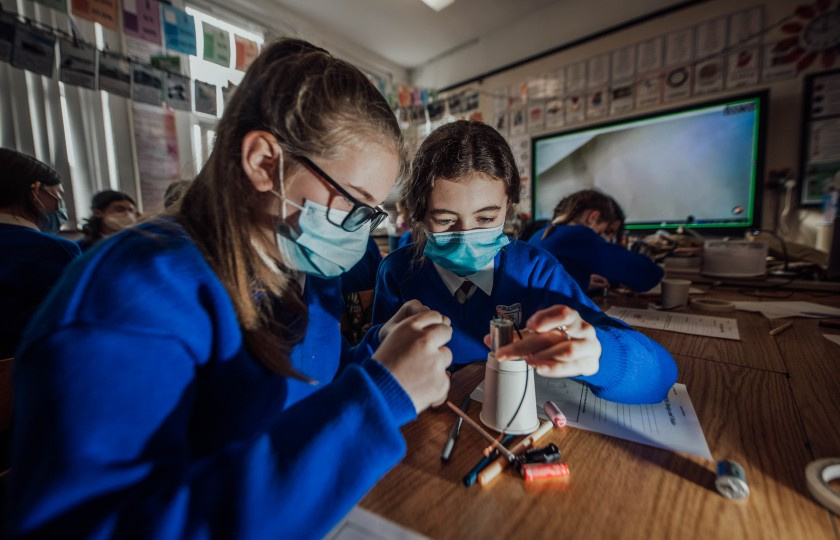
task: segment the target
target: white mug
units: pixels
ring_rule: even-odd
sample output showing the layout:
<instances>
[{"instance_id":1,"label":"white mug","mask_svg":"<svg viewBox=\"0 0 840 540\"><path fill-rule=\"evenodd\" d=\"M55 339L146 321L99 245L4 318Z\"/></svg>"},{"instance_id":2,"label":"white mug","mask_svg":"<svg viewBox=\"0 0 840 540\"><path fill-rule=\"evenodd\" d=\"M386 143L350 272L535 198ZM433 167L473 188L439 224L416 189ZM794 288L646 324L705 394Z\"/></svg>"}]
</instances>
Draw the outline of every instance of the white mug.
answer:
<instances>
[{"instance_id":1,"label":"white mug","mask_svg":"<svg viewBox=\"0 0 840 540\"><path fill-rule=\"evenodd\" d=\"M682 279L662 279L661 284L662 295L661 298L661 305L663 309L670 309L686 305L688 303L689 291L691 285L691 281Z\"/></svg>"}]
</instances>

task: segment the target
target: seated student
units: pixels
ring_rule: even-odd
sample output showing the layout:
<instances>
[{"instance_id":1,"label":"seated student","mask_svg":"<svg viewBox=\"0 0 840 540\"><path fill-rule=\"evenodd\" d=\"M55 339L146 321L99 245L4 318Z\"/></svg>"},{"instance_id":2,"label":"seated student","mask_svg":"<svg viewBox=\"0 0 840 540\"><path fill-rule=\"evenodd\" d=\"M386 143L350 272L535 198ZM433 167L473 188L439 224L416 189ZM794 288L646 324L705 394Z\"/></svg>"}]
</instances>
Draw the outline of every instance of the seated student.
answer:
<instances>
[{"instance_id":1,"label":"seated student","mask_svg":"<svg viewBox=\"0 0 840 540\"><path fill-rule=\"evenodd\" d=\"M217 125L217 138L211 154L174 213L113 236L73 266L30 325L21 345L14 375L16 413L6 530L7 537L70 538L321 538L404 454L407 446L399 428L448 394L451 353L445 346L452 332L445 317L412 301L376 332L380 346L344 350L338 325L341 303L339 276L362 257L369 233L383 213L374 207L388 194L402 167L402 136L392 109L360 70L301 39L283 39L266 45L247 71Z\"/></svg>"},{"instance_id":2,"label":"seated student","mask_svg":"<svg viewBox=\"0 0 840 540\"><path fill-rule=\"evenodd\" d=\"M416 243L391 253L380 265L374 304L374 324L388 320L405 302L414 299L450 317L454 334L449 344L455 364L485 360L488 352L484 339L491 321L500 310L519 325L532 331L521 340L496 351L500 358L526 357L540 375L552 377L577 377L590 385L599 397L625 403L647 403L661 401L675 381L677 372L673 359L660 345L600 311L549 253L523 242L511 241L502 231L508 207L518 202L520 180L512 153L504 138L490 126L478 122L458 121L439 127L422 144L413 162L405 191L406 203L416 224Z\"/></svg>"},{"instance_id":3,"label":"seated student","mask_svg":"<svg viewBox=\"0 0 840 540\"><path fill-rule=\"evenodd\" d=\"M93 214L86 222L83 228L84 237L79 240L78 244L83 252L88 250L101 240L136 224L138 215L135 202L130 196L122 192L111 190L105 190L99 192L92 198L91 209Z\"/></svg>"},{"instance_id":4,"label":"seated student","mask_svg":"<svg viewBox=\"0 0 840 540\"><path fill-rule=\"evenodd\" d=\"M51 290L68 264L80 255L80 250L74 242L53 235L67 219L59 176L52 168L32 157L9 149L0 148L0 162L4 165L0 179L0 250L3 260L0 270L0 297L2 301L0 312L0 359L12 357L26 325L35 311Z\"/></svg>"},{"instance_id":5,"label":"seated student","mask_svg":"<svg viewBox=\"0 0 840 540\"><path fill-rule=\"evenodd\" d=\"M640 293L651 289L663 278L664 270L645 255L632 252L617 244L609 242L603 237L612 237L623 227L624 213L614 199L596 190L583 190L565 197L555 208L552 222L534 233L528 242L553 254L583 290L605 287L611 284L622 284Z\"/></svg>"}]
</instances>

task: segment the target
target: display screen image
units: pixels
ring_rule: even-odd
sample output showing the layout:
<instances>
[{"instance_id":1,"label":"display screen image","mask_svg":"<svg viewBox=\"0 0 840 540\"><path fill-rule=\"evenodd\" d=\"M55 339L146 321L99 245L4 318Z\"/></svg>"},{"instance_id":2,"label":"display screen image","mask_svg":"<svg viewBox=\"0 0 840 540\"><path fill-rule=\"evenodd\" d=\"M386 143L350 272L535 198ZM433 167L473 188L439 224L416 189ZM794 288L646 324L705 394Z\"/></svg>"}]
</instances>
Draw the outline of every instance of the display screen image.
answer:
<instances>
[{"instance_id":1,"label":"display screen image","mask_svg":"<svg viewBox=\"0 0 840 540\"><path fill-rule=\"evenodd\" d=\"M762 175L764 119L767 93L762 93L695 105L675 111L665 111L634 119L536 138L533 142L534 214L536 220L552 219L554 207L565 196L583 189L597 189L615 198L626 214L626 228L639 230L665 228L672 229L685 224L697 229L746 229L756 227L760 221L760 195L758 191Z\"/></svg>"}]
</instances>

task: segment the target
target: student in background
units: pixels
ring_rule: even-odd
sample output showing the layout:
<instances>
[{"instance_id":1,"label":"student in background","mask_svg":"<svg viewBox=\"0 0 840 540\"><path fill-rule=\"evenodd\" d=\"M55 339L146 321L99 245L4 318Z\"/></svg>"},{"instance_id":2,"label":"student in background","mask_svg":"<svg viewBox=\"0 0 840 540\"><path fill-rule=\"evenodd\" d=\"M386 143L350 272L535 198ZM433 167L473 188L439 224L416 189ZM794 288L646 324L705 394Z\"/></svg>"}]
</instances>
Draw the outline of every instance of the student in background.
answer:
<instances>
[{"instance_id":1,"label":"student in background","mask_svg":"<svg viewBox=\"0 0 840 540\"><path fill-rule=\"evenodd\" d=\"M81 254L74 242L53 235L67 219L60 179L55 170L34 158L13 150L0 148L0 162L2 170L0 174L0 251L3 261L0 267L0 297L2 301L0 312L0 359L12 357L27 323L58 280L67 265Z\"/></svg>"},{"instance_id":2,"label":"student in background","mask_svg":"<svg viewBox=\"0 0 840 540\"><path fill-rule=\"evenodd\" d=\"M447 395L450 327L443 316L416 302L407 304L356 350L343 349L337 321L342 309L339 275L357 263L382 212L375 207L389 192L402 167L402 137L392 109L360 70L303 40L283 39L267 45L248 70L218 123L215 147L173 215L158 218L111 238L69 270L66 279L32 323L21 347L15 377L16 420L7 525L9 536L109 538L130 537L321 538L402 456L407 448L399 428Z\"/></svg>"},{"instance_id":3,"label":"student in background","mask_svg":"<svg viewBox=\"0 0 840 540\"><path fill-rule=\"evenodd\" d=\"M111 190L105 190L97 193L92 199L91 208L93 215L87 220L82 229L84 236L77 242L83 252L88 250L101 240L136 224L138 216L135 202L130 196L122 192Z\"/></svg>"},{"instance_id":4,"label":"student in background","mask_svg":"<svg viewBox=\"0 0 840 540\"><path fill-rule=\"evenodd\" d=\"M487 124L459 120L436 129L422 144L414 160L405 190L406 204L415 222L417 243L391 253L380 265L374 304L374 323L386 321L408 300L417 300L451 318L454 336L449 344L456 364L485 360L488 352L484 336L488 333L490 321L500 312L528 331L523 339L495 352L500 359L525 357L540 375L552 377L576 377L589 384L600 398L627 403L648 403L661 401L676 380L676 367L670 355L655 342L600 311L551 255L524 242L513 242L502 232L507 211L518 199L520 180L511 150L502 136Z\"/></svg>"},{"instance_id":5,"label":"student in background","mask_svg":"<svg viewBox=\"0 0 840 540\"><path fill-rule=\"evenodd\" d=\"M621 284L639 292L647 291L659 283L664 274L663 269L645 255L634 253L617 244L607 241L623 229L624 213L614 199L596 190L583 190L563 198L555 208L552 222L532 235L528 242L553 254L583 290L607 287L611 284Z\"/></svg>"}]
</instances>

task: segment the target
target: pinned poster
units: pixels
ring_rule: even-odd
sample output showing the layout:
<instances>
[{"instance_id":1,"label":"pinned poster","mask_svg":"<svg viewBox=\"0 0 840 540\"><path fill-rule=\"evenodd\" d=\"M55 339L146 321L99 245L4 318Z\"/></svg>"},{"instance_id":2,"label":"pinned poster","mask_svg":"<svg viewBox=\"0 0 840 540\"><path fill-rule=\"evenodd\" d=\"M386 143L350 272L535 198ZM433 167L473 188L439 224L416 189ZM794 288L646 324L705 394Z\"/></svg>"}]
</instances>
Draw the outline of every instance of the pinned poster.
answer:
<instances>
[{"instance_id":1,"label":"pinned poster","mask_svg":"<svg viewBox=\"0 0 840 540\"><path fill-rule=\"evenodd\" d=\"M203 21L202 26L204 46L203 55L203 59L225 67L230 67L230 57L231 53L230 42L230 33L227 31L207 23Z\"/></svg>"},{"instance_id":2,"label":"pinned poster","mask_svg":"<svg viewBox=\"0 0 840 540\"><path fill-rule=\"evenodd\" d=\"M584 106L585 100L582 95L572 95L566 97L565 101L566 117L566 124L572 124L582 122L585 118L585 110Z\"/></svg>"},{"instance_id":3,"label":"pinned poster","mask_svg":"<svg viewBox=\"0 0 840 540\"><path fill-rule=\"evenodd\" d=\"M497 112L507 111L509 104L508 89L505 87L497 87L492 93L493 95L494 111Z\"/></svg>"},{"instance_id":4,"label":"pinned poster","mask_svg":"<svg viewBox=\"0 0 840 540\"><path fill-rule=\"evenodd\" d=\"M798 57L782 46L781 42L766 45L764 46L763 57L762 82L772 82L794 78L797 74L797 63Z\"/></svg>"},{"instance_id":5,"label":"pinned poster","mask_svg":"<svg viewBox=\"0 0 840 540\"><path fill-rule=\"evenodd\" d=\"M694 95L716 92L723 90L723 81L724 63L722 57L714 57L703 61L697 62L695 68Z\"/></svg>"},{"instance_id":6,"label":"pinned poster","mask_svg":"<svg viewBox=\"0 0 840 540\"><path fill-rule=\"evenodd\" d=\"M670 68L665 71L663 78L663 101L669 102L690 97L692 88L693 69L691 65L684 65Z\"/></svg>"},{"instance_id":7,"label":"pinned poster","mask_svg":"<svg viewBox=\"0 0 840 540\"><path fill-rule=\"evenodd\" d=\"M156 56L151 56L150 61L153 67L163 70L171 74L181 74L181 56L177 55L154 55Z\"/></svg>"},{"instance_id":8,"label":"pinned poster","mask_svg":"<svg viewBox=\"0 0 840 540\"><path fill-rule=\"evenodd\" d=\"M123 97L130 97L131 85L131 64L128 58L118 54L99 51L99 66L98 70L99 80L99 89Z\"/></svg>"},{"instance_id":9,"label":"pinned poster","mask_svg":"<svg viewBox=\"0 0 840 540\"><path fill-rule=\"evenodd\" d=\"M610 104L610 115L617 115L624 114L633 110L635 105L634 96L634 89L635 83L632 81L627 81L623 83L614 83L611 89Z\"/></svg>"},{"instance_id":10,"label":"pinned poster","mask_svg":"<svg viewBox=\"0 0 840 540\"><path fill-rule=\"evenodd\" d=\"M666 35L665 40L665 50L664 65L667 67L690 63L693 59L693 40L694 32L692 28L677 30Z\"/></svg>"},{"instance_id":11,"label":"pinned poster","mask_svg":"<svg viewBox=\"0 0 840 540\"><path fill-rule=\"evenodd\" d=\"M165 47L170 50L190 55L196 55L197 51L195 26L193 17L182 10L167 4L162 4L163 16L163 30Z\"/></svg>"},{"instance_id":12,"label":"pinned poster","mask_svg":"<svg viewBox=\"0 0 840 540\"><path fill-rule=\"evenodd\" d=\"M160 105L162 101L162 96L164 85L164 73L157 68L139 63L133 63L133 76L132 99L137 102L153 105Z\"/></svg>"},{"instance_id":13,"label":"pinned poster","mask_svg":"<svg viewBox=\"0 0 840 540\"><path fill-rule=\"evenodd\" d=\"M180 178L180 164L174 111L134 103L132 108L137 162L140 181L140 197L144 212L151 214L162 211L165 191L171 181Z\"/></svg>"},{"instance_id":14,"label":"pinned poster","mask_svg":"<svg viewBox=\"0 0 840 540\"><path fill-rule=\"evenodd\" d=\"M16 26L17 26L14 16L8 13L0 12L0 61L10 63L15 39Z\"/></svg>"},{"instance_id":15,"label":"pinned poster","mask_svg":"<svg viewBox=\"0 0 840 540\"><path fill-rule=\"evenodd\" d=\"M663 63L664 43L663 38L659 37L642 42L637 47L637 73L642 74L649 73L655 71L659 71L662 67Z\"/></svg>"},{"instance_id":16,"label":"pinned poster","mask_svg":"<svg viewBox=\"0 0 840 540\"><path fill-rule=\"evenodd\" d=\"M567 66L565 71L566 85L565 91L569 94L576 94L582 92L586 89L587 73L587 64L584 60L583 61Z\"/></svg>"},{"instance_id":17,"label":"pinned poster","mask_svg":"<svg viewBox=\"0 0 840 540\"><path fill-rule=\"evenodd\" d=\"M717 54L723 51L727 44L727 17L721 17L700 24L696 26L695 43L698 59L703 59Z\"/></svg>"},{"instance_id":18,"label":"pinned poster","mask_svg":"<svg viewBox=\"0 0 840 540\"><path fill-rule=\"evenodd\" d=\"M592 58L588 60L588 71L587 88L591 90L608 84L610 79L610 53L606 53Z\"/></svg>"},{"instance_id":19,"label":"pinned poster","mask_svg":"<svg viewBox=\"0 0 840 540\"><path fill-rule=\"evenodd\" d=\"M31 26L18 24L15 30L14 46L11 57L11 63L14 67L23 69L49 77L52 75L55 59L55 48L56 38L51 34L39 30Z\"/></svg>"},{"instance_id":20,"label":"pinned poster","mask_svg":"<svg viewBox=\"0 0 840 540\"><path fill-rule=\"evenodd\" d=\"M36 2L41 4L49 8L62 13L67 13L67 0L35 0Z\"/></svg>"},{"instance_id":21,"label":"pinned poster","mask_svg":"<svg viewBox=\"0 0 840 540\"><path fill-rule=\"evenodd\" d=\"M586 120L601 118L607 115L609 110L608 97L608 91L605 87L600 89L592 90L587 97L586 108Z\"/></svg>"},{"instance_id":22,"label":"pinned poster","mask_svg":"<svg viewBox=\"0 0 840 540\"><path fill-rule=\"evenodd\" d=\"M511 110L510 127L510 135L513 137L523 135L527 132L527 122L526 117L527 113L525 105L518 105Z\"/></svg>"},{"instance_id":23,"label":"pinned poster","mask_svg":"<svg viewBox=\"0 0 840 540\"><path fill-rule=\"evenodd\" d=\"M546 74L546 97L551 98L562 97L565 92L565 70L562 69Z\"/></svg>"},{"instance_id":24,"label":"pinned poster","mask_svg":"<svg viewBox=\"0 0 840 540\"><path fill-rule=\"evenodd\" d=\"M159 45L162 43L161 35L160 7L157 0L123 0L123 25L125 34L131 36Z\"/></svg>"},{"instance_id":25,"label":"pinned poster","mask_svg":"<svg viewBox=\"0 0 840 540\"><path fill-rule=\"evenodd\" d=\"M256 42L237 35L234 36L235 45L235 52L236 56L235 65L235 69L242 71L246 71L247 69L260 53L259 46ZM380 88L381 93L384 88ZM380 86L378 83L377 85L378 89Z\"/></svg>"},{"instance_id":26,"label":"pinned poster","mask_svg":"<svg viewBox=\"0 0 840 540\"><path fill-rule=\"evenodd\" d=\"M545 111L545 123L547 128L558 127L563 127L565 120L564 102L563 98L552 98L547 101Z\"/></svg>"},{"instance_id":27,"label":"pinned poster","mask_svg":"<svg viewBox=\"0 0 840 540\"><path fill-rule=\"evenodd\" d=\"M636 46L629 46L613 51L612 56L612 69L611 80L615 81L619 81L632 78L635 74L636 66Z\"/></svg>"},{"instance_id":28,"label":"pinned poster","mask_svg":"<svg viewBox=\"0 0 840 540\"><path fill-rule=\"evenodd\" d=\"M195 83L194 93L195 99L195 112L216 116L217 114L217 87L212 84L206 83L196 80Z\"/></svg>"},{"instance_id":29,"label":"pinned poster","mask_svg":"<svg viewBox=\"0 0 840 540\"><path fill-rule=\"evenodd\" d=\"M174 74L170 72L165 77L165 84L164 101L167 106L173 109L180 110L190 111L191 107L191 92L190 79L185 76Z\"/></svg>"},{"instance_id":30,"label":"pinned poster","mask_svg":"<svg viewBox=\"0 0 840 540\"><path fill-rule=\"evenodd\" d=\"M759 79L759 58L760 50L757 46L752 48L748 48L729 54L727 58L726 83L726 88L734 88L742 86L757 84Z\"/></svg>"},{"instance_id":31,"label":"pinned poster","mask_svg":"<svg viewBox=\"0 0 840 540\"><path fill-rule=\"evenodd\" d=\"M527 107L527 131L532 131L544 128L545 124L545 102L539 99L538 101L530 102Z\"/></svg>"},{"instance_id":32,"label":"pinned poster","mask_svg":"<svg viewBox=\"0 0 840 540\"><path fill-rule=\"evenodd\" d=\"M510 116L507 110L503 110L501 111L497 111L494 115L494 126L496 130L504 136L507 136L509 129L509 122Z\"/></svg>"},{"instance_id":33,"label":"pinned poster","mask_svg":"<svg viewBox=\"0 0 840 540\"><path fill-rule=\"evenodd\" d=\"M66 39L61 39L59 43L59 80L64 83L96 90L96 47L83 42Z\"/></svg>"},{"instance_id":34,"label":"pinned poster","mask_svg":"<svg viewBox=\"0 0 840 540\"><path fill-rule=\"evenodd\" d=\"M730 15L729 20L729 43L733 46L737 46L758 45L763 27L763 6L756 6Z\"/></svg>"},{"instance_id":35,"label":"pinned poster","mask_svg":"<svg viewBox=\"0 0 840 540\"><path fill-rule=\"evenodd\" d=\"M638 79L636 86L636 108L651 107L661 104L662 88L662 77L659 73Z\"/></svg>"},{"instance_id":36,"label":"pinned poster","mask_svg":"<svg viewBox=\"0 0 840 540\"><path fill-rule=\"evenodd\" d=\"M107 28L116 31L118 30L118 0L72 0L71 5L71 11L73 15L80 17L95 23L98 23Z\"/></svg>"}]
</instances>

